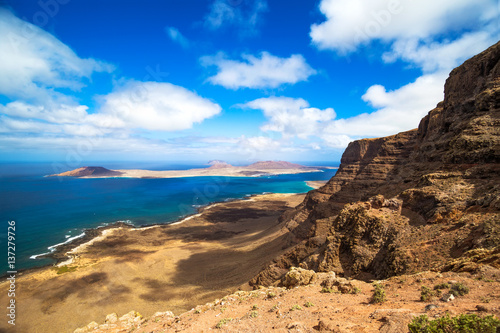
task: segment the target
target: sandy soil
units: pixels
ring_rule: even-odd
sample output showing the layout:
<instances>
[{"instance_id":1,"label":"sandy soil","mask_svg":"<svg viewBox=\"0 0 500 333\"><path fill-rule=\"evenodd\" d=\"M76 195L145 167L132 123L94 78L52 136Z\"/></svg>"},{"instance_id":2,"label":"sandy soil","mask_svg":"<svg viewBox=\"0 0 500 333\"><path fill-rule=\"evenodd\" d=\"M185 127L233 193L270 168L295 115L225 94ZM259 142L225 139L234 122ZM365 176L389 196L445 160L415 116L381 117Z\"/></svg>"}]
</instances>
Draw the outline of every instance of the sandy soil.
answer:
<instances>
[{"instance_id":1,"label":"sandy soil","mask_svg":"<svg viewBox=\"0 0 500 333\"><path fill-rule=\"evenodd\" d=\"M150 318L139 320L131 325L122 325L120 320L115 324L103 325L93 333L123 333L127 332L142 333L189 332L195 333L210 332L280 332L284 333L297 332L318 332L359 333L363 332L404 333L408 332L408 324L415 316L426 315L431 319L446 315L455 316L466 313L475 314L479 316L494 315L498 318L500 314L500 286L498 271L491 268L480 274L425 272L413 275L400 276L378 282L385 289L386 301L380 304L372 304L373 285L362 281L352 280L347 282L358 288L357 293L324 293L319 280L310 285L290 289L276 288L262 289L248 292L240 291L196 308L176 317L166 314L159 314ZM434 286L448 282L461 283L469 287L469 293L459 296L450 302L443 302L437 296L424 302L419 299L423 285L432 289ZM448 290L441 290L444 295Z\"/></svg>"},{"instance_id":2,"label":"sandy soil","mask_svg":"<svg viewBox=\"0 0 500 333\"><path fill-rule=\"evenodd\" d=\"M306 184L311 187L315 189L317 189L321 187L327 183L327 181L306 181Z\"/></svg>"},{"instance_id":3,"label":"sandy soil","mask_svg":"<svg viewBox=\"0 0 500 333\"><path fill-rule=\"evenodd\" d=\"M5 320L0 321L0 332L70 332L92 321L103 322L106 314L115 312L121 315L135 309L140 309L142 315L150 316L157 311L172 311L177 315L194 307L233 292L258 273L264 264L276 256L283 248L282 233L277 225L277 217L285 210L299 204L305 195L269 194L245 200L219 204L182 223L137 230L120 228L108 231L106 236L73 250L74 261L69 265L71 271L57 275L58 267L19 274L16 283L16 295L17 313L16 330L12 330ZM7 282L0 284L0 303L7 304Z\"/></svg>"}]
</instances>

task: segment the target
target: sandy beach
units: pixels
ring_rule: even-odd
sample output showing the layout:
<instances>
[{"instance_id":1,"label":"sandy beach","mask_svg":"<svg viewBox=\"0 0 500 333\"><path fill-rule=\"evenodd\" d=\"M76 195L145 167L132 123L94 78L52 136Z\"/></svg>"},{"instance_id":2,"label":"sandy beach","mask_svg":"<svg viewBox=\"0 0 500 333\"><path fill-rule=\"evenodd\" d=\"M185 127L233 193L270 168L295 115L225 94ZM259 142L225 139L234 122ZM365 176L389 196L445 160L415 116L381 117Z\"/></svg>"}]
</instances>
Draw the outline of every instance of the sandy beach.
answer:
<instances>
[{"instance_id":1,"label":"sandy beach","mask_svg":"<svg viewBox=\"0 0 500 333\"><path fill-rule=\"evenodd\" d=\"M172 311L179 314L197 305L212 301L236 290L248 288L247 281L257 274L264 264L276 256L283 248L283 233L277 225L279 215L286 210L299 204L304 199L304 194L266 194L243 200L213 205L179 223L134 229L120 227L106 230L99 236L71 250L72 261L59 266L29 271L18 275L16 286L19 291L16 295L18 318L15 331L4 321L0 321L0 331L15 332L70 332L92 321L102 322L107 314L115 312L122 315L132 310L137 310L147 317L158 311ZM4 282L0 286L0 299L5 305L8 284Z\"/></svg>"}]
</instances>

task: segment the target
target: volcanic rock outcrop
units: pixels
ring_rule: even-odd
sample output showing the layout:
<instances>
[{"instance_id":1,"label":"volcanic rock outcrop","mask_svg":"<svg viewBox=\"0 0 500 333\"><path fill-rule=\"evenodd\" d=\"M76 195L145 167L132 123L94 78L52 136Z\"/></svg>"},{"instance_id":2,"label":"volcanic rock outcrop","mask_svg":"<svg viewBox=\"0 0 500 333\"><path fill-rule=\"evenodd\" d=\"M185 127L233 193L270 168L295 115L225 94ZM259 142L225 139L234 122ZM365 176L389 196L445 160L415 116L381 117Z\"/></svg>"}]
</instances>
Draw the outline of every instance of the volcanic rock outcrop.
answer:
<instances>
[{"instance_id":1,"label":"volcanic rock outcrop","mask_svg":"<svg viewBox=\"0 0 500 333\"><path fill-rule=\"evenodd\" d=\"M288 246L283 253L267 266L250 282L254 285L278 285L291 266L323 272L333 271L342 276L364 279L382 278L432 269L474 269L474 265L451 265L461 258L469 258L468 251L480 249L492 249L500 243L500 42L451 71L445 85L445 98L422 119L417 129L382 138L360 140L350 143L343 155L338 172L326 185L309 193L301 205L281 217L282 226L288 230ZM497 254L485 259L492 266L500 268L500 258L497 251L490 251Z\"/></svg>"}]
</instances>

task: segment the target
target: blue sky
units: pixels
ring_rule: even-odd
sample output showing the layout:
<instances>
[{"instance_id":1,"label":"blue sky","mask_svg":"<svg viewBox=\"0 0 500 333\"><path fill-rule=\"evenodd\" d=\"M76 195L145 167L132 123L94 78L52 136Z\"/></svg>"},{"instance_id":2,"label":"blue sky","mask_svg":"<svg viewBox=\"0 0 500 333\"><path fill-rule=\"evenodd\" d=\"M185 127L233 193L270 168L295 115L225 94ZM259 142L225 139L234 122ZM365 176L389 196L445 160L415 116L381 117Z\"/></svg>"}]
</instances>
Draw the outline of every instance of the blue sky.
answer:
<instances>
[{"instance_id":1,"label":"blue sky","mask_svg":"<svg viewBox=\"0 0 500 333\"><path fill-rule=\"evenodd\" d=\"M495 0L327 0L309 1L237 0L96 1L92 0L4 0L0 9L0 161L65 161L75 164L98 160L204 161L218 159L241 163L265 159L299 161L338 161L348 142L359 138L385 136L417 127L420 119L443 98L443 84L451 69L499 40L499 3Z\"/></svg>"}]
</instances>

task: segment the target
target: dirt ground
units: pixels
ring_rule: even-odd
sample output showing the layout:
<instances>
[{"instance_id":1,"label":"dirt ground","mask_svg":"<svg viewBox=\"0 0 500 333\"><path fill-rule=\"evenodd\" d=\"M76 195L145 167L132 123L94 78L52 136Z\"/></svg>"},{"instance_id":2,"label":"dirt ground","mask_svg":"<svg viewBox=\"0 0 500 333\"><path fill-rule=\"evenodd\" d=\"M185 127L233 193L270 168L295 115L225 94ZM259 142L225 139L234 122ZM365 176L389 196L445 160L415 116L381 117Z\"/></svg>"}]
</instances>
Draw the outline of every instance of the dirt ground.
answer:
<instances>
[{"instance_id":1,"label":"dirt ground","mask_svg":"<svg viewBox=\"0 0 500 333\"><path fill-rule=\"evenodd\" d=\"M279 215L285 210L299 204L305 195L268 194L241 201L236 201L215 205L198 215L179 224L140 229L116 229L103 239L81 249L66 273L57 274L58 268L52 267L19 275L17 281L17 317L15 330L4 320L0 321L0 332L26 332L35 333L70 332L93 321L103 322L107 314L114 313L121 315L135 309L145 316L150 316L159 311L172 311L177 315L189 310L199 304L203 304L232 293L258 273L264 264L281 252L283 246L282 233L277 225ZM8 284L4 281L0 286L0 304L6 304Z\"/></svg>"}]
</instances>

